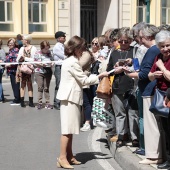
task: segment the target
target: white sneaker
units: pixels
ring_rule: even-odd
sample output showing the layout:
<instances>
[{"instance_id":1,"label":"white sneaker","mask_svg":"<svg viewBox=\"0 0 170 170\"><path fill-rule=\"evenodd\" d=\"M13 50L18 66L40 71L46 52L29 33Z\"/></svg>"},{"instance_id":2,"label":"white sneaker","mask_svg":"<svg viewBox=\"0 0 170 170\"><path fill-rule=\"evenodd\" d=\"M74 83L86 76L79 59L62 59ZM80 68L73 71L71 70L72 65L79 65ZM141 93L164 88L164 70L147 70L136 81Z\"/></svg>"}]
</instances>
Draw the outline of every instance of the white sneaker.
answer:
<instances>
[{"instance_id":1,"label":"white sneaker","mask_svg":"<svg viewBox=\"0 0 170 170\"><path fill-rule=\"evenodd\" d=\"M89 123L85 123L81 129L79 130L82 131L83 131L83 132L91 130L90 124Z\"/></svg>"}]
</instances>

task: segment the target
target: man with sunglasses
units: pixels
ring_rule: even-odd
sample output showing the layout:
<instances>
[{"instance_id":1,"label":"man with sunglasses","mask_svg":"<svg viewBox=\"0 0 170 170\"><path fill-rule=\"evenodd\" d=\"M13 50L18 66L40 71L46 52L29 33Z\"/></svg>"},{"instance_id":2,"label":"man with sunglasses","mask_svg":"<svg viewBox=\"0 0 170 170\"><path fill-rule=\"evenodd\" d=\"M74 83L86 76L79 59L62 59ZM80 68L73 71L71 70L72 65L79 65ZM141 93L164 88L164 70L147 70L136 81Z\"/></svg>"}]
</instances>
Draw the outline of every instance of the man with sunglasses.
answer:
<instances>
[{"instance_id":1,"label":"man with sunglasses","mask_svg":"<svg viewBox=\"0 0 170 170\"><path fill-rule=\"evenodd\" d=\"M53 56L56 66L55 64L55 69L54 73L56 80L55 92L54 97L54 107L55 109L60 110L60 102L56 97L58 90L61 77L61 68L64 58L65 60L64 49L64 43L66 40L66 35L64 34L67 34L61 31L59 31L55 33L55 37L57 41L57 42L54 47L53 50Z\"/></svg>"}]
</instances>

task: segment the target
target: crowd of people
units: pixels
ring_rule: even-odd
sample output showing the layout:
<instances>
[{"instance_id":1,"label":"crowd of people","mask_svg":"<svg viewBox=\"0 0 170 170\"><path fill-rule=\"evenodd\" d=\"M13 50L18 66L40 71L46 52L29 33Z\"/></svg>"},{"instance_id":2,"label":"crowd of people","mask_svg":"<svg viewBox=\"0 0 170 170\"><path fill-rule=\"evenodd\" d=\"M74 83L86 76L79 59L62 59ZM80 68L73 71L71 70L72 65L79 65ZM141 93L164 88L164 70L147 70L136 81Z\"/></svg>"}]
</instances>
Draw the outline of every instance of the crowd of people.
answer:
<instances>
[{"instance_id":1,"label":"crowd of people","mask_svg":"<svg viewBox=\"0 0 170 170\"><path fill-rule=\"evenodd\" d=\"M99 83L103 77L108 76L112 82L112 97L104 102L112 106L114 114L115 122L112 128L106 130L107 135L110 136L110 142L116 142L116 147L123 147L129 139L132 143L132 147L137 147L134 153L147 156L146 158L138 163L143 164L158 164L159 169L170 168L170 163L167 159L167 149L170 154L170 119L153 114L149 109L156 89L167 92L167 96L163 102L165 108L170 106L169 98L170 76L170 25L165 25L157 26L147 23L141 22L136 24L131 28L125 27L107 30L104 35L98 37L94 37L89 47L85 39L74 35L65 45L66 37L66 33L59 31L55 33L56 43L51 52L49 42L45 40L40 43L39 51L35 46L31 45L31 35L17 35L18 41L14 38L10 38L7 43L9 50L7 56L1 47L0 52L0 61L6 64L0 66L0 101L5 102L2 85L2 76L5 68L10 78L14 99L10 105L19 105L24 108L26 106L24 100L26 84L28 88L29 104L30 107L35 107L33 100L33 88L32 83L35 77L38 89L38 103L36 107L39 110L43 108L43 92L45 97L45 109L55 109L60 110L61 124L61 141L60 154L56 165L60 167L73 169L73 165L82 164L73 155L72 148L73 134L79 134L80 131L89 131L93 126L92 115L93 99L96 95L96 90ZM54 68L55 84L53 107L50 103L50 96L49 91L51 78L53 73L52 68ZM125 104L125 96L128 97L128 108ZM25 72L29 69L33 69L31 73ZM84 123L81 128L82 117ZM0 40L0 48L2 45L2 40ZM108 72L114 69L113 73Z\"/></svg>"}]
</instances>

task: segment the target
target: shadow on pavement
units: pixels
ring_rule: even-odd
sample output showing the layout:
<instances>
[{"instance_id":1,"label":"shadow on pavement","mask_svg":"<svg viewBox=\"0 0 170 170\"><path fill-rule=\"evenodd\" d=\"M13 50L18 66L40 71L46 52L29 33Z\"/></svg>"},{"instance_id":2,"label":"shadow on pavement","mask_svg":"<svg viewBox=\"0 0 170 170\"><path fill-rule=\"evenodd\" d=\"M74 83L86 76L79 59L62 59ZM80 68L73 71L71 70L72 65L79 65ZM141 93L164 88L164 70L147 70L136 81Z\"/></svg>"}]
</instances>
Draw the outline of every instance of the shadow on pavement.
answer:
<instances>
[{"instance_id":1,"label":"shadow on pavement","mask_svg":"<svg viewBox=\"0 0 170 170\"><path fill-rule=\"evenodd\" d=\"M81 164L85 164L85 163L94 159L110 159L113 157L105 157L109 154L105 154L100 152L85 152L81 153L77 153L75 157L77 157L75 158L83 163Z\"/></svg>"}]
</instances>

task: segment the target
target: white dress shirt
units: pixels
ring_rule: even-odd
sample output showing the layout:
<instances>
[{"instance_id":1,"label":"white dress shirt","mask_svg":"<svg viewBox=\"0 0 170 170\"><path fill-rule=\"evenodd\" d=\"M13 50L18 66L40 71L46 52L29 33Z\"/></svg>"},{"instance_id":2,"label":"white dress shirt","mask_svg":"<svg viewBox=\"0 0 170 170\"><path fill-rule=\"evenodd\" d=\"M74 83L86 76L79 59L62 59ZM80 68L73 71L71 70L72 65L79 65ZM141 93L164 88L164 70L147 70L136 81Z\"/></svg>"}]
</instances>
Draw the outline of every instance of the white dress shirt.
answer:
<instances>
[{"instance_id":1,"label":"white dress shirt","mask_svg":"<svg viewBox=\"0 0 170 170\"><path fill-rule=\"evenodd\" d=\"M66 57L64 54L64 44L63 44L59 42L57 42L53 48L53 57L56 65L62 65L63 61Z\"/></svg>"}]
</instances>

